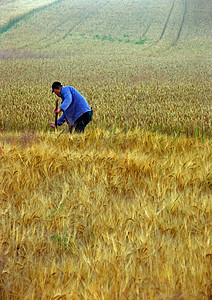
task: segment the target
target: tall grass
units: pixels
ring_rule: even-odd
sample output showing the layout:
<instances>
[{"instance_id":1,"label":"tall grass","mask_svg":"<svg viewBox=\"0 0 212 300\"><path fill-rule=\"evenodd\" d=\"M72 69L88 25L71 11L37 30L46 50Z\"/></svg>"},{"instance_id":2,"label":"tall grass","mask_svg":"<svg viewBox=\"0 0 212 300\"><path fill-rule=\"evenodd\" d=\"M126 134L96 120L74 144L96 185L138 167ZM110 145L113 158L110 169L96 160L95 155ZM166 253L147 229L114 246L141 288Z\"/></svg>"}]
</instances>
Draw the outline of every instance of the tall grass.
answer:
<instances>
[{"instance_id":1,"label":"tall grass","mask_svg":"<svg viewBox=\"0 0 212 300\"><path fill-rule=\"evenodd\" d=\"M72 136L53 134L1 134L0 139L1 171L1 216L0 291L2 299L108 299L151 299L160 298L209 299L211 295L211 210L211 149L208 138L201 142L195 138L173 137L137 130L125 134L118 132L112 136L109 131L89 129L84 136Z\"/></svg>"}]
</instances>

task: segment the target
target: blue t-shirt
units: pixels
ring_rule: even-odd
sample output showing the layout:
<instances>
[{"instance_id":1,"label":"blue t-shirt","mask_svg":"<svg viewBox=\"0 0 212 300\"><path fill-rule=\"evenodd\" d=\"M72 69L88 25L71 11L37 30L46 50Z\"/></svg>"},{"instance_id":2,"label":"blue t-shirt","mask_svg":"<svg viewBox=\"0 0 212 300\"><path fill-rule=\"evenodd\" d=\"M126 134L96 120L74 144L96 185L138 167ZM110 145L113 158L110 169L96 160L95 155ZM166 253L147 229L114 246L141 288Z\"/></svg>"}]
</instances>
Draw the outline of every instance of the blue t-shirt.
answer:
<instances>
[{"instance_id":1,"label":"blue t-shirt","mask_svg":"<svg viewBox=\"0 0 212 300\"><path fill-rule=\"evenodd\" d=\"M63 86L61 90L60 96L62 100L60 107L63 112L63 115L58 119L57 123L58 125L62 125L65 121L73 125L78 118L83 114L89 111L91 111L91 109L88 103L84 97L74 88L70 86Z\"/></svg>"}]
</instances>

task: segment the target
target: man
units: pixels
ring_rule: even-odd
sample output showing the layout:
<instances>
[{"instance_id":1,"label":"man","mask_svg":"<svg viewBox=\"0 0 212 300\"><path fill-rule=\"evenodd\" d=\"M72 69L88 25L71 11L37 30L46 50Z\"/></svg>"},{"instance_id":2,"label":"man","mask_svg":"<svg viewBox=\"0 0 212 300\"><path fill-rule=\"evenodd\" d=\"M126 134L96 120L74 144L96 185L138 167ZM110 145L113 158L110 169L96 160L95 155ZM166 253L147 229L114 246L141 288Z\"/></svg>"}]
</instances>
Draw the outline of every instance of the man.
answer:
<instances>
[{"instance_id":1,"label":"man","mask_svg":"<svg viewBox=\"0 0 212 300\"><path fill-rule=\"evenodd\" d=\"M63 99L59 108L54 110L55 114L59 114L62 110L63 114L57 121L57 125L61 125L65 122L69 124L70 134L74 128L76 132L83 132L87 124L91 121L92 117L92 110L86 100L76 89L71 86L64 86L59 82L54 82L52 85L52 93L56 93L55 94ZM50 122L48 126L55 128L55 122Z\"/></svg>"}]
</instances>

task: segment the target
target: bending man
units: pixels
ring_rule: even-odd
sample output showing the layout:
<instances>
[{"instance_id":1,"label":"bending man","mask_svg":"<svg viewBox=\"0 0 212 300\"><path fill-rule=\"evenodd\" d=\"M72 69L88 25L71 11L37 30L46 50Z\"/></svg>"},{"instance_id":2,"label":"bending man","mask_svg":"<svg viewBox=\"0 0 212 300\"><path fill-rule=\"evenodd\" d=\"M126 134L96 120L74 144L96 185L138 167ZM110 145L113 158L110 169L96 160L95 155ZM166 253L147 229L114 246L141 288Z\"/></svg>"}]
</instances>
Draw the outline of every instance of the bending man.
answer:
<instances>
[{"instance_id":1,"label":"bending man","mask_svg":"<svg viewBox=\"0 0 212 300\"><path fill-rule=\"evenodd\" d=\"M58 115L62 110L63 114L57 121L57 125L61 125L65 122L69 124L70 134L74 128L76 132L83 132L87 124L91 121L92 117L92 110L89 105L85 98L75 89L71 86L64 86L59 82L54 82L52 85L52 93L55 93L57 96L62 98L61 106L53 111ZM55 127L55 122L50 122L48 126Z\"/></svg>"}]
</instances>

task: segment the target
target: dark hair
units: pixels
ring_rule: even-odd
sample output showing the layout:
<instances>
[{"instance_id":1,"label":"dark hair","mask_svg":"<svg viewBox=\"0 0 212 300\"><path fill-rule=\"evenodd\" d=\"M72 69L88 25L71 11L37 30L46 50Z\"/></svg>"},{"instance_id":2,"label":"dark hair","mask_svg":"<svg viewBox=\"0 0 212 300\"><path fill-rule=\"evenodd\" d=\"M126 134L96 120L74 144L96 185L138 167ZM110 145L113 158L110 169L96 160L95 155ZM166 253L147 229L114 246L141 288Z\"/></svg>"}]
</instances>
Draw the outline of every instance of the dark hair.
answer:
<instances>
[{"instance_id":1,"label":"dark hair","mask_svg":"<svg viewBox=\"0 0 212 300\"><path fill-rule=\"evenodd\" d=\"M59 82L54 82L52 85L52 94L54 91L54 89L58 89L63 85Z\"/></svg>"}]
</instances>

